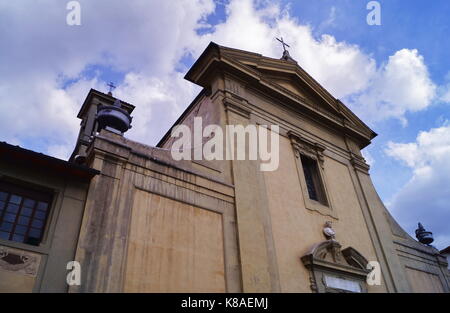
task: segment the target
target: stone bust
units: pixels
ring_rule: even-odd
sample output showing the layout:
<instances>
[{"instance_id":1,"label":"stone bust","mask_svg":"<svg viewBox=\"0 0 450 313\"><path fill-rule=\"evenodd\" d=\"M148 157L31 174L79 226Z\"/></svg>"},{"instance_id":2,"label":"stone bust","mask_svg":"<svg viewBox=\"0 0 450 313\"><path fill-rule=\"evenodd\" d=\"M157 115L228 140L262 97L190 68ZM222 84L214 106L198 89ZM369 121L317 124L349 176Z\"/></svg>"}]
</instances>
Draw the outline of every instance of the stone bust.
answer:
<instances>
[{"instance_id":1,"label":"stone bust","mask_svg":"<svg viewBox=\"0 0 450 313\"><path fill-rule=\"evenodd\" d=\"M330 240L330 239L333 240L335 239L335 232L332 228L332 223L331 221L327 221L324 226L323 231L324 234L327 239Z\"/></svg>"}]
</instances>

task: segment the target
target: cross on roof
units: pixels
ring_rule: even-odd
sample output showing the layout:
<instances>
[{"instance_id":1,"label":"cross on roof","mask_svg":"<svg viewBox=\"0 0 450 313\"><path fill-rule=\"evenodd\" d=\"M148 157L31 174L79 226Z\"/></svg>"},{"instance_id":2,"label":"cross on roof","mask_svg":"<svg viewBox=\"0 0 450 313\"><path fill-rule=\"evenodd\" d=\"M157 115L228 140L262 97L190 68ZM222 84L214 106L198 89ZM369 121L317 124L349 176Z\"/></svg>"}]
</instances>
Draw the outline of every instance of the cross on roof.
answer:
<instances>
[{"instance_id":1,"label":"cross on roof","mask_svg":"<svg viewBox=\"0 0 450 313\"><path fill-rule=\"evenodd\" d=\"M281 39L277 38L276 39L282 44L284 52L285 50L286 52L286 46L289 47L291 47L286 43L284 42L282 36Z\"/></svg>"},{"instance_id":2,"label":"cross on roof","mask_svg":"<svg viewBox=\"0 0 450 313\"><path fill-rule=\"evenodd\" d=\"M116 88L116 86L111 82L108 84L106 85L110 87L109 92L110 93L112 93L112 90Z\"/></svg>"}]
</instances>

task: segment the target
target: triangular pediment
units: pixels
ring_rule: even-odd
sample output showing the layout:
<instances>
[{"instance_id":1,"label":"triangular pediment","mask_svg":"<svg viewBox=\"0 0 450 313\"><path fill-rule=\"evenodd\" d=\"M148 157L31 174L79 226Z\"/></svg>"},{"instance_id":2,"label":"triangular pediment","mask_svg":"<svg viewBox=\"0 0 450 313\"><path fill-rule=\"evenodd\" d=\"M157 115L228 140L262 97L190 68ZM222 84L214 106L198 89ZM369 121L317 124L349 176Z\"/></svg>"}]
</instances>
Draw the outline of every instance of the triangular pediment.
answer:
<instances>
[{"instance_id":1,"label":"triangular pediment","mask_svg":"<svg viewBox=\"0 0 450 313\"><path fill-rule=\"evenodd\" d=\"M209 82L208 68L213 67L213 64L220 64L221 69L226 69L231 72L243 76L246 81L251 82L270 92L277 97L281 96L314 115L315 118L321 118L330 123L345 129L350 133L357 133L359 137L363 138L367 145L376 134L339 100L335 98L294 61L266 57L259 54L221 46L211 43L186 76L187 79L205 87Z\"/></svg>"},{"instance_id":2,"label":"triangular pediment","mask_svg":"<svg viewBox=\"0 0 450 313\"><path fill-rule=\"evenodd\" d=\"M317 110L331 114L338 119L344 119L347 123L356 127L360 126L367 127L349 110L339 100L334 97L295 62L265 57L261 55L223 47L223 56L253 70L259 74L262 81L298 97Z\"/></svg>"},{"instance_id":3,"label":"triangular pediment","mask_svg":"<svg viewBox=\"0 0 450 313\"><path fill-rule=\"evenodd\" d=\"M262 80L283 92L290 94L296 97L313 108L323 112L334 115L338 119L346 118L339 110L336 99L332 98L331 102L323 98L312 88L306 84L304 80L301 79L293 73L280 72L275 69L270 70L266 69L260 71L262 76Z\"/></svg>"}]
</instances>

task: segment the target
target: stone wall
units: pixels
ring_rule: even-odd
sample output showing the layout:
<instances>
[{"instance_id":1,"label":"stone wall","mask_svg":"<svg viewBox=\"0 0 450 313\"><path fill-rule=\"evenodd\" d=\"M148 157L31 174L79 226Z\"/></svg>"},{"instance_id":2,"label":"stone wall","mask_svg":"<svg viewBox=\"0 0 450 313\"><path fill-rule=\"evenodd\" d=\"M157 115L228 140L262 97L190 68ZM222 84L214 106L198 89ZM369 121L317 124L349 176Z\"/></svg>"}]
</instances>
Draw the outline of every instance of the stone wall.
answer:
<instances>
[{"instance_id":1,"label":"stone wall","mask_svg":"<svg viewBox=\"0 0 450 313\"><path fill-rule=\"evenodd\" d=\"M79 182L75 179L69 179L61 177L56 173L51 173L45 168L30 169L10 164L0 164L0 179L13 181L17 184L29 185L47 189L54 194L42 241L39 246L35 246L6 240L0 240L0 292L67 292L68 288L66 281L68 270L66 269L67 263L74 260L76 245L80 228L88 186L88 182Z\"/></svg>"}]
</instances>

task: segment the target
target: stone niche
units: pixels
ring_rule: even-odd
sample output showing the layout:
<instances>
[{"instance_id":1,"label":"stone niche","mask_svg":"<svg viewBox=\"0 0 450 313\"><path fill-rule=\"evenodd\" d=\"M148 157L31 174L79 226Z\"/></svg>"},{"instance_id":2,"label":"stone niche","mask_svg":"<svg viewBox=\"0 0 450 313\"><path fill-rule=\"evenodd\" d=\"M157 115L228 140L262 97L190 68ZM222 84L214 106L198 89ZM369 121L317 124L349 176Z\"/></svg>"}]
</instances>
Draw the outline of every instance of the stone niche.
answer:
<instances>
[{"instance_id":1,"label":"stone niche","mask_svg":"<svg viewBox=\"0 0 450 313\"><path fill-rule=\"evenodd\" d=\"M341 250L341 245L336 240L330 239L314 245L301 259L310 272L311 289L315 292L322 293L366 293L367 289L366 278L370 270L367 269L368 262L358 251L351 247Z\"/></svg>"}]
</instances>

